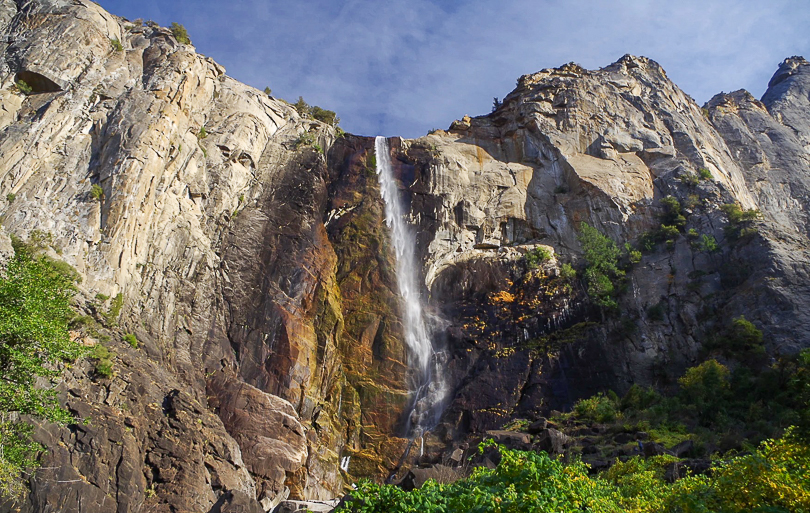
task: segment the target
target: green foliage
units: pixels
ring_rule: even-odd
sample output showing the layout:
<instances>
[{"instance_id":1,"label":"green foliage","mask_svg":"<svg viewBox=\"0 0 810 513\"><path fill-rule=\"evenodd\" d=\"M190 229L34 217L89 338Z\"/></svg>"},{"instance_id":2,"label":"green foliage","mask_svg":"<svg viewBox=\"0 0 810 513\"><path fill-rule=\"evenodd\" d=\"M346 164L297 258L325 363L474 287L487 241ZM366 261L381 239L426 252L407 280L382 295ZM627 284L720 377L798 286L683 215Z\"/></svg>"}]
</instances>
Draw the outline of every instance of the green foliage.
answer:
<instances>
[{"instance_id":1,"label":"green foliage","mask_svg":"<svg viewBox=\"0 0 810 513\"><path fill-rule=\"evenodd\" d=\"M524 256L524 260L528 269L536 269L541 264L551 259L552 253L547 249L543 247L537 247L527 252Z\"/></svg>"},{"instance_id":2,"label":"green foliage","mask_svg":"<svg viewBox=\"0 0 810 513\"><path fill-rule=\"evenodd\" d=\"M177 22L172 22L170 29L173 35L178 42L182 44L191 44L191 40L185 27L181 24L175 23Z\"/></svg>"},{"instance_id":3,"label":"green foliage","mask_svg":"<svg viewBox=\"0 0 810 513\"><path fill-rule=\"evenodd\" d=\"M586 466L581 463L565 464L545 454L512 450L500 447L501 461L495 469L477 467L469 478L445 484L430 480L420 489L408 492L394 486L374 484L368 481L360 481L357 489L351 493L351 500L339 512L378 513L418 512L422 513L469 512L477 513L492 512L508 513L553 511L563 513L571 513L584 511L618 511L610 496L612 491L605 483L588 478ZM482 444L481 450L495 444L489 443Z\"/></svg>"},{"instance_id":4,"label":"green foliage","mask_svg":"<svg viewBox=\"0 0 810 513\"><path fill-rule=\"evenodd\" d=\"M343 129L338 126L336 127L335 128L336 138L340 139L340 138L344 137L346 133Z\"/></svg>"},{"instance_id":5,"label":"green foliage","mask_svg":"<svg viewBox=\"0 0 810 513\"><path fill-rule=\"evenodd\" d=\"M585 278L588 288L588 293L595 303L606 310L616 308L617 304L614 298L616 291L616 285L624 279L625 272L618 267L618 261L621 253L614 241L603 235L596 229L583 222L581 226L578 238L583 248L584 256L586 261Z\"/></svg>"},{"instance_id":6,"label":"green foliage","mask_svg":"<svg viewBox=\"0 0 810 513\"><path fill-rule=\"evenodd\" d=\"M123 335L122 340L130 345L132 348L137 349L139 346L139 342L137 338L134 334L130 333L126 333L128 334Z\"/></svg>"},{"instance_id":7,"label":"green foliage","mask_svg":"<svg viewBox=\"0 0 810 513\"><path fill-rule=\"evenodd\" d=\"M13 193L8 193L6 197L7 202L10 203L14 202L16 198L16 195Z\"/></svg>"},{"instance_id":8,"label":"green foliage","mask_svg":"<svg viewBox=\"0 0 810 513\"><path fill-rule=\"evenodd\" d=\"M671 196L668 196L660 200L664 208L664 213L661 218L662 220L662 230L664 225L675 228L679 231L683 229L686 223L686 219L682 213L680 202L675 198Z\"/></svg>"},{"instance_id":9,"label":"green foliage","mask_svg":"<svg viewBox=\"0 0 810 513\"><path fill-rule=\"evenodd\" d=\"M373 152L368 152L366 155L366 170L371 174L376 174L376 169L377 165L376 156Z\"/></svg>"},{"instance_id":10,"label":"green foliage","mask_svg":"<svg viewBox=\"0 0 810 513\"><path fill-rule=\"evenodd\" d=\"M692 244L698 249L703 252L713 253L719 250L719 246L713 235L702 234L699 241L694 241L696 242Z\"/></svg>"},{"instance_id":11,"label":"green foliage","mask_svg":"<svg viewBox=\"0 0 810 513\"><path fill-rule=\"evenodd\" d=\"M728 327L709 341L706 345L709 350L719 350L725 357L734 358L748 365L756 365L762 362L765 357L764 340L763 333L752 323L743 316L734 319Z\"/></svg>"},{"instance_id":12,"label":"green foliage","mask_svg":"<svg viewBox=\"0 0 810 513\"><path fill-rule=\"evenodd\" d=\"M99 376L106 379L111 377L113 373L113 361L112 363L113 354L108 349L108 348L100 343L96 343L91 350L88 356L96 361L95 366L95 373Z\"/></svg>"},{"instance_id":13,"label":"green foliage","mask_svg":"<svg viewBox=\"0 0 810 513\"><path fill-rule=\"evenodd\" d=\"M115 326L120 315L123 305L123 301L124 301L122 293L119 293L112 299L111 304L109 309L104 316L105 321L108 326Z\"/></svg>"},{"instance_id":14,"label":"green foliage","mask_svg":"<svg viewBox=\"0 0 810 513\"><path fill-rule=\"evenodd\" d=\"M319 121L326 123L330 125L335 126L339 123L340 119L336 115L334 111L324 109L318 106L314 106L310 108L310 113L313 118Z\"/></svg>"},{"instance_id":15,"label":"green foliage","mask_svg":"<svg viewBox=\"0 0 810 513\"><path fill-rule=\"evenodd\" d=\"M698 177L702 180L708 180L712 179L712 174L710 170L706 168L700 168L698 171Z\"/></svg>"},{"instance_id":16,"label":"green foliage","mask_svg":"<svg viewBox=\"0 0 810 513\"><path fill-rule=\"evenodd\" d=\"M33 90L33 88L27 84L24 80L20 79L15 82L15 84L18 90L23 94L27 96L28 95L32 94Z\"/></svg>"},{"instance_id":17,"label":"green foliage","mask_svg":"<svg viewBox=\"0 0 810 513\"><path fill-rule=\"evenodd\" d=\"M666 301L659 301L656 305L650 306L647 310L647 315L649 320L658 322L663 321L665 317L666 307Z\"/></svg>"},{"instance_id":18,"label":"green foliage","mask_svg":"<svg viewBox=\"0 0 810 513\"><path fill-rule=\"evenodd\" d=\"M102 201L105 195L102 187L98 184L94 184L91 186L90 197L97 201Z\"/></svg>"},{"instance_id":19,"label":"green foliage","mask_svg":"<svg viewBox=\"0 0 810 513\"><path fill-rule=\"evenodd\" d=\"M292 105L300 116L304 117L309 116L310 112L310 106L305 101L302 96L299 96L298 101Z\"/></svg>"},{"instance_id":20,"label":"green foliage","mask_svg":"<svg viewBox=\"0 0 810 513\"><path fill-rule=\"evenodd\" d=\"M642 260L642 255L641 251L634 249L630 243L625 243L625 255L629 264L634 265L638 263Z\"/></svg>"},{"instance_id":21,"label":"green foliage","mask_svg":"<svg viewBox=\"0 0 810 513\"><path fill-rule=\"evenodd\" d=\"M601 393L586 399L581 399L574 404L573 410L578 417L600 423L609 422L615 420L617 415L617 404L611 398Z\"/></svg>"},{"instance_id":22,"label":"green foliage","mask_svg":"<svg viewBox=\"0 0 810 513\"><path fill-rule=\"evenodd\" d=\"M293 106L301 117L310 117L333 126L337 126L340 120L334 111L324 109L318 106L310 106L301 95L298 100Z\"/></svg>"},{"instance_id":23,"label":"green foliage","mask_svg":"<svg viewBox=\"0 0 810 513\"><path fill-rule=\"evenodd\" d=\"M734 225L747 221L751 221L757 219L760 215L760 211L756 209L743 210L738 204L732 203L721 205L721 210L725 213L730 223Z\"/></svg>"},{"instance_id":24,"label":"green foliage","mask_svg":"<svg viewBox=\"0 0 810 513\"><path fill-rule=\"evenodd\" d=\"M269 86L264 88L264 92L268 97L271 96L272 92L271 88Z\"/></svg>"},{"instance_id":25,"label":"green foliage","mask_svg":"<svg viewBox=\"0 0 810 513\"><path fill-rule=\"evenodd\" d=\"M315 138L313 134L307 132L300 135L293 144L294 149L298 149L303 146L304 147L311 146L315 145Z\"/></svg>"},{"instance_id":26,"label":"green foliage","mask_svg":"<svg viewBox=\"0 0 810 513\"><path fill-rule=\"evenodd\" d=\"M35 456L40 447L30 440L31 427L19 421L19 415L29 415L49 421L64 424L73 421L73 417L59 405L54 390L37 385L37 381L43 379L52 383L61 373L61 366L76 359L82 352L81 346L71 341L68 332L68 322L73 316L69 302L76 289L71 278L52 266L52 260L35 257L26 251L17 252L0 278L0 495L16 496L22 488L21 479L23 471L36 465Z\"/></svg>"},{"instance_id":27,"label":"green foliage","mask_svg":"<svg viewBox=\"0 0 810 513\"><path fill-rule=\"evenodd\" d=\"M750 454L716 464L711 475L691 475L671 483L666 480L666 468L677 459L671 456L635 457L623 462L617 460L610 469L597 477L589 477L586 465L576 461L567 464L546 454L498 448L502 460L495 469L476 467L470 477L451 483L441 484L429 479L420 489L405 491L399 487L362 481L338 512L375 513L425 512L430 513L470 512L475 513L578 513L586 511L596 513L663 513L667 512L688 513L810 513L810 448L790 429L782 438L764 442ZM482 452L495 445L489 440L479 447Z\"/></svg>"},{"instance_id":28,"label":"green foliage","mask_svg":"<svg viewBox=\"0 0 810 513\"><path fill-rule=\"evenodd\" d=\"M563 263L560 268L560 277L569 283L576 279L576 272L574 268L568 263Z\"/></svg>"},{"instance_id":29,"label":"green foliage","mask_svg":"<svg viewBox=\"0 0 810 513\"><path fill-rule=\"evenodd\" d=\"M692 173L687 172L678 176L678 179L683 183L690 186L695 186L699 184L699 176Z\"/></svg>"},{"instance_id":30,"label":"green foliage","mask_svg":"<svg viewBox=\"0 0 810 513\"><path fill-rule=\"evenodd\" d=\"M197 136L198 140L202 140L206 138L208 135L206 130L204 126L202 126L197 134Z\"/></svg>"},{"instance_id":31,"label":"green foliage","mask_svg":"<svg viewBox=\"0 0 810 513\"><path fill-rule=\"evenodd\" d=\"M110 40L110 41L112 49L117 52L123 52L124 48L121 42L118 38L114 38Z\"/></svg>"}]
</instances>

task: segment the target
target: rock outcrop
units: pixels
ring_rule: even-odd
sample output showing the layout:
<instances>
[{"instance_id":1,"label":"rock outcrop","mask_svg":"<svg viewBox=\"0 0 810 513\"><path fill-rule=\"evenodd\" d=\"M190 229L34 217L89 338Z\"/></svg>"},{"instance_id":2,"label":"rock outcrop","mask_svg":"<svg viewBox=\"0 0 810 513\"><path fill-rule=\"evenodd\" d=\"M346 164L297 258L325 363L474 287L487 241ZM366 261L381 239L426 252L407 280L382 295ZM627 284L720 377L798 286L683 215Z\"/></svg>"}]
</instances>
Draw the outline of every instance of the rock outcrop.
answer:
<instances>
[{"instance_id":1,"label":"rock outcrop","mask_svg":"<svg viewBox=\"0 0 810 513\"><path fill-rule=\"evenodd\" d=\"M382 476L395 467L408 444L402 429L409 405L407 355L401 337L396 279L372 157L373 139L337 133L331 126L300 115L290 105L229 78L221 66L176 40L168 29L115 17L88 0L0 1L0 216L0 258L11 254L7 235L46 240L48 254L75 267L82 279L75 306L88 322L75 326L75 336L110 349L113 375L98 372L91 357L66 370L59 388L63 403L85 423L68 426L37 425L36 437L47 447L21 511L263 511L282 500L332 499L356 476ZM742 314L764 331L770 354L808 347L810 134L808 96L810 65L797 56L782 63L761 102L742 91L716 96L703 109L673 84L655 61L629 55L595 72L572 64L524 76L493 114L455 121L450 128L415 140L390 141L424 267L424 289L448 355L447 380L453 391L441 424L426 439L425 460L454 460L475 436L497 431L516 416L539 424L548 411L603 389L624 390L633 383L665 387L698 357L705 338ZM622 245L647 240L647 252L628 270L627 289L617 296L621 316L601 313L563 264L581 267L580 226L585 221ZM671 213L661 200L676 198L684 221L668 236L653 236ZM734 227L722 205L761 210L761 218ZM568 440L543 421L544 445L559 452ZM125 331L137 336L137 348L119 339Z\"/></svg>"}]
</instances>

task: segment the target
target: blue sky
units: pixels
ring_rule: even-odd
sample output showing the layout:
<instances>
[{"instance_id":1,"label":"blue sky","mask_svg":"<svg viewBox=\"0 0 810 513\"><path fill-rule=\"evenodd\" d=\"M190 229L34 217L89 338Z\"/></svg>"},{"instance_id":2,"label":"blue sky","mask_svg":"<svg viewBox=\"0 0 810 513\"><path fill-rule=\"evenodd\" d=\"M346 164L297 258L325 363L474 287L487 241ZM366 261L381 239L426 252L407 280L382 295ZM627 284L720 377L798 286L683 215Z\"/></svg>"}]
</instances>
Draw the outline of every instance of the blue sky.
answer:
<instances>
[{"instance_id":1,"label":"blue sky","mask_svg":"<svg viewBox=\"0 0 810 513\"><path fill-rule=\"evenodd\" d=\"M573 61L591 70L606 66L627 53L647 56L662 64L671 79L701 104L718 92L745 88L759 98L781 60L795 54L810 58L810 1L806 0L485 0L289 0L282 2L271 0L100 0L100 4L110 12L131 19L151 19L167 27L173 20L185 25L196 48L225 66L229 75L256 88L271 87L274 95L293 101L301 94L307 102L336 111L345 130L354 134L417 137L434 128L446 128L455 119L489 113L493 98L508 95L521 75Z\"/></svg>"}]
</instances>

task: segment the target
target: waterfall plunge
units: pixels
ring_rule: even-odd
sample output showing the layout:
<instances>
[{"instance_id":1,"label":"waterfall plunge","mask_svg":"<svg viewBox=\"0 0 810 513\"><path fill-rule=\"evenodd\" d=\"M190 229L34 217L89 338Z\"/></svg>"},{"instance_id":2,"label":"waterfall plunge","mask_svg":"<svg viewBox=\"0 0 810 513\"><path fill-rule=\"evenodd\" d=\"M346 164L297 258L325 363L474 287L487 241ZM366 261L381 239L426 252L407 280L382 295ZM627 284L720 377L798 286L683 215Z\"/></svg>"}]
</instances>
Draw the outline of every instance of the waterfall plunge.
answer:
<instances>
[{"instance_id":1,"label":"waterfall plunge","mask_svg":"<svg viewBox=\"0 0 810 513\"><path fill-rule=\"evenodd\" d=\"M414 395L412 411L408 420L408 435L416 437L435 426L441 413L441 407L446 394L446 388L441 376L445 355L435 350L432 342L433 334L423 312L420 294L419 277L419 267L415 254L415 239L410 227L403 218L404 212L397 185L393 175L388 142L384 137L379 136L375 138L376 169L385 206L386 221L395 251L398 288L404 304L403 321L404 337L409 350L409 365L414 374L413 390Z\"/></svg>"}]
</instances>

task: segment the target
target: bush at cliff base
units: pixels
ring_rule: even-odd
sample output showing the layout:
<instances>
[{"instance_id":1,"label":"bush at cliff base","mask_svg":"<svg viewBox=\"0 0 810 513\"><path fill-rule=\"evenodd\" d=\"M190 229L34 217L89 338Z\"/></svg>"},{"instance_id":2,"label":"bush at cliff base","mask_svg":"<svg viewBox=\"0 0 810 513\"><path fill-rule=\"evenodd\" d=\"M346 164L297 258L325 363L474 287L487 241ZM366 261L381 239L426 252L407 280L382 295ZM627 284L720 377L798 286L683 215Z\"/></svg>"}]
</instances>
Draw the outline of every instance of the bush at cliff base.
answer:
<instances>
[{"instance_id":1,"label":"bush at cliff base","mask_svg":"<svg viewBox=\"0 0 810 513\"><path fill-rule=\"evenodd\" d=\"M710 476L690 475L671 484L664 479L665 467L676 458L661 456L645 459L638 457L614 464L611 469L597 477L588 476L587 466L580 462L566 464L543 453L524 452L499 447L502 458L496 469L476 468L469 478L446 484L429 481L420 489L408 492L394 486L361 481L342 511L361 513L406 512L535 513L628 512L731 513L810 513L810 446L790 428L782 438L763 442L753 453L715 463ZM481 449L495 443L482 444Z\"/></svg>"}]
</instances>

